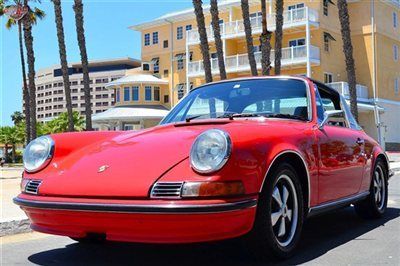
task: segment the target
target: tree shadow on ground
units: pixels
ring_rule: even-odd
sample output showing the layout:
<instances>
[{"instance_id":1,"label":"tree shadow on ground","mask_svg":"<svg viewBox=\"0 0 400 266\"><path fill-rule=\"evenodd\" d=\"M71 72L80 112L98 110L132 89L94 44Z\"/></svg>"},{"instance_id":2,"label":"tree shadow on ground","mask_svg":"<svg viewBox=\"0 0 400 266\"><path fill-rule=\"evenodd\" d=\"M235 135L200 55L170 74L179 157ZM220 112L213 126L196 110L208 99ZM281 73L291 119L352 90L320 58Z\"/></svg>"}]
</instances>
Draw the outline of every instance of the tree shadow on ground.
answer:
<instances>
[{"instance_id":1,"label":"tree shadow on ground","mask_svg":"<svg viewBox=\"0 0 400 266\"><path fill-rule=\"evenodd\" d=\"M31 255L28 260L33 263L41 265L155 265L188 265L192 266L199 265L266 265L266 263L257 262L243 250L239 240L224 241L202 244L164 245L119 243L107 243L99 245L93 244L82 244L74 243L61 248L46 251ZM360 218L355 214L351 206L325 215L309 219L305 225L300 246L295 256L290 259L279 263L283 265L289 265L305 263L321 256L333 249L359 237L368 232L383 226L388 222L400 216L400 208L388 208L384 217L380 219L367 221ZM276 261L270 264L280 265Z\"/></svg>"}]
</instances>

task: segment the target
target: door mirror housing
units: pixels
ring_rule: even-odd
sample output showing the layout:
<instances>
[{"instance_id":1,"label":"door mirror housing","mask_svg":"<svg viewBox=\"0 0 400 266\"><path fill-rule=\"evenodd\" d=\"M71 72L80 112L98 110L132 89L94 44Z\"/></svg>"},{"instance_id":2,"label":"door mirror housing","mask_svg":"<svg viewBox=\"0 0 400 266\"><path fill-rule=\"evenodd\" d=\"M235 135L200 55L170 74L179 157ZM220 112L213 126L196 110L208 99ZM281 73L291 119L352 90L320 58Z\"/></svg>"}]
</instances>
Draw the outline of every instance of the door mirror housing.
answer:
<instances>
[{"instance_id":1,"label":"door mirror housing","mask_svg":"<svg viewBox=\"0 0 400 266\"><path fill-rule=\"evenodd\" d=\"M324 116L323 120L319 125L319 129L323 129L323 128L330 120L335 118L337 119L344 120L345 116L344 111L342 110L328 110L324 112Z\"/></svg>"}]
</instances>

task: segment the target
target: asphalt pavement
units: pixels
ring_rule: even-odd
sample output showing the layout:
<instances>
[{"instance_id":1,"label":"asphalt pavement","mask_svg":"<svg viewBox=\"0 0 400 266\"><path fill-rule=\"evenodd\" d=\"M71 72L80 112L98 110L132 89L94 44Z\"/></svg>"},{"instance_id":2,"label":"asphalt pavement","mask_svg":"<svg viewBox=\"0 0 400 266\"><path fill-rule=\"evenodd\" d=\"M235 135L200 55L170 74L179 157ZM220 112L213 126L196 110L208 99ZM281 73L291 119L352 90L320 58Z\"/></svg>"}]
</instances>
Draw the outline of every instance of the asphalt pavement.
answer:
<instances>
[{"instance_id":1,"label":"asphalt pavement","mask_svg":"<svg viewBox=\"0 0 400 266\"><path fill-rule=\"evenodd\" d=\"M177 245L153 245L118 243L108 243L100 245L90 244L80 244L68 238L56 236L50 236L38 233L27 233L0 238L1 243L0 247L1 265L31 264L46 265L170 265L263 265L255 261L243 251L238 240L203 244ZM385 216L381 219L369 221L360 219L354 212L352 207L345 208L328 214L310 219L306 222L300 247L296 255L292 258L279 264L284 265L306 264L311 265L400 265L400 172L390 180L389 199L388 209Z\"/></svg>"}]
</instances>

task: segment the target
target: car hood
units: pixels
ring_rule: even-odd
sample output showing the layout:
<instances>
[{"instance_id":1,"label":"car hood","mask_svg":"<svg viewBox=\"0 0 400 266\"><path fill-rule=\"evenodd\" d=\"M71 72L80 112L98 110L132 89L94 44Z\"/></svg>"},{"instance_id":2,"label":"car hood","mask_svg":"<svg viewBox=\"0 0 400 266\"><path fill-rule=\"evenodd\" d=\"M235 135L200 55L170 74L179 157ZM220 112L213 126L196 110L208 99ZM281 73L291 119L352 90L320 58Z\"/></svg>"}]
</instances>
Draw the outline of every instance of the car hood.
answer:
<instances>
[{"instance_id":1,"label":"car hood","mask_svg":"<svg viewBox=\"0 0 400 266\"><path fill-rule=\"evenodd\" d=\"M242 143L247 139L265 137L265 130L254 130L263 126L268 128L276 127L276 123L266 123L222 120L218 122L195 122L161 126L137 132L128 132L110 136L102 140L73 151L63 157L57 158L57 143L62 141L62 137L55 138L56 146L56 156L46 170L33 175L43 180L39 190L41 195L62 196L91 197L128 198L147 198L152 185L167 172L182 161L188 158L193 141L199 134L208 129L215 128L220 128L227 131L231 136L233 142L240 139ZM293 129L293 125L284 126ZM243 129L247 127L252 129L248 131ZM280 130L271 130L276 133ZM254 127L254 123L259 125ZM188 178L183 176L182 179Z\"/></svg>"}]
</instances>

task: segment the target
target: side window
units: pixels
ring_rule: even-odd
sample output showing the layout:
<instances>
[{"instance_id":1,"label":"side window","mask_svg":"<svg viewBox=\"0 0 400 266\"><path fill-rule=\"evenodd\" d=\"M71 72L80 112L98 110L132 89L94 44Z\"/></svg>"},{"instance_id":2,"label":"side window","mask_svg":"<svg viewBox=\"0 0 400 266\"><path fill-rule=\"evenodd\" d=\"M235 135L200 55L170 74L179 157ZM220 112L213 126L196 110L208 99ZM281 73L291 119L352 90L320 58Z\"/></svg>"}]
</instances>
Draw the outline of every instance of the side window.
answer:
<instances>
[{"instance_id":1,"label":"side window","mask_svg":"<svg viewBox=\"0 0 400 266\"><path fill-rule=\"evenodd\" d=\"M320 103L322 106L323 111L321 115L321 110L318 110L318 120L322 122L321 117L323 120L323 112L333 110L342 110L341 98L322 89L318 87L318 92L320 99ZM341 118L332 118L329 122L328 120L328 124L332 126L347 127L347 125L345 117ZM317 110L318 108L318 102L317 104Z\"/></svg>"},{"instance_id":2,"label":"side window","mask_svg":"<svg viewBox=\"0 0 400 266\"><path fill-rule=\"evenodd\" d=\"M347 103L343 97L341 97L341 102L346 115L349 123L349 127L356 130L362 130L361 126L359 126L357 122L353 116Z\"/></svg>"}]
</instances>

